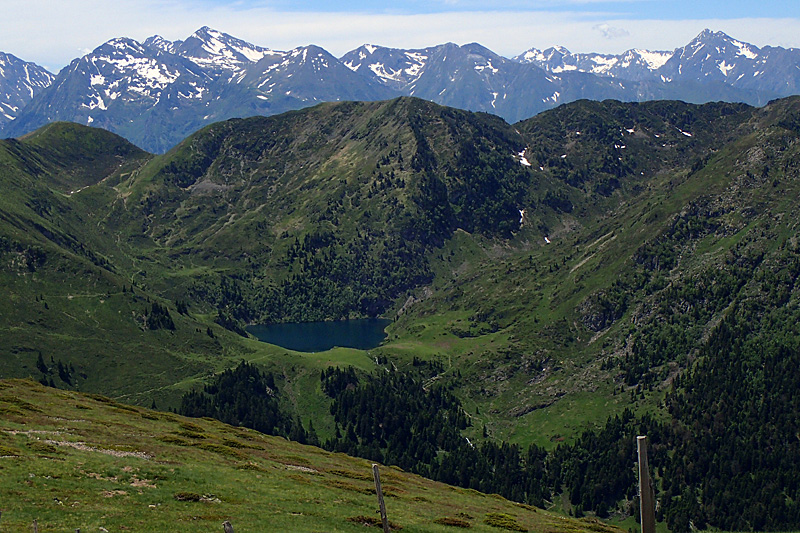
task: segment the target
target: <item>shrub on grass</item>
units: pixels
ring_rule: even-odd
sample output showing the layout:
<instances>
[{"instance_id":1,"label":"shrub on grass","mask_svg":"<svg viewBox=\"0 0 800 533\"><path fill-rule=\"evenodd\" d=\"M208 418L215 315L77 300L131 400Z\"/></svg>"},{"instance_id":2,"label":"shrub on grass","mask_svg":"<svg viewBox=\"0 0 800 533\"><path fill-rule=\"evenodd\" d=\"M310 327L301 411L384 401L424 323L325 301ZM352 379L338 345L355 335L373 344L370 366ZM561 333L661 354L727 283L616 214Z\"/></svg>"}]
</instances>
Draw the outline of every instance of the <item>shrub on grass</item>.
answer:
<instances>
[{"instance_id":1,"label":"shrub on grass","mask_svg":"<svg viewBox=\"0 0 800 533\"><path fill-rule=\"evenodd\" d=\"M441 525L463 528L471 528L471 523L465 520L457 518L451 517L442 517L434 520L434 523Z\"/></svg>"},{"instance_id":2,"label":"shrub on grass","mask_svg":"<svg viewBox=\"0 0 800 533\"><path fill-rule=\"evenodd\" d=\"M518 523L516 519L512 516L504 513L487 513L484 523L493 527L510 530L512 531L527 532L528 530Z\"/></svg>"}]
</instances>

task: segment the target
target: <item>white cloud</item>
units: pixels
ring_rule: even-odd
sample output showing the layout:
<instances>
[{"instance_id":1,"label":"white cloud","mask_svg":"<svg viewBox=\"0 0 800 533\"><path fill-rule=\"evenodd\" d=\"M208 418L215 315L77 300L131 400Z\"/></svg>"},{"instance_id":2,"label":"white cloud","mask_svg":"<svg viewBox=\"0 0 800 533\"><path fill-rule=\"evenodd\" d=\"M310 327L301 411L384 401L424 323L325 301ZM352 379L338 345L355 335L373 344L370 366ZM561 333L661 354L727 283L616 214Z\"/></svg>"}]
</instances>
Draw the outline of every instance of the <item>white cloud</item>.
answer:
<instances>
[{"instance_id":1,"label":"white cloud","mask_svg":"<svg viewBox=\"0 0 800 533\"><path fill-rule=\"evenodd\" d=\"M631 34L623 28L613 27L606 23L601 23L603 24L598 24L592 27L592 30L599 31L604 38L609 39L614 39L623 38L628 36Z\"/></svg>"},{"instance_id":2,"label":"white cloud","mask_svg":"<svg viewBox=\"0 0 800 533\"><path fill-rule=\"evenodd\" d=\"M619 53L631 48L670 50L684 45L706 27L723 31L738 39L760 46L767 44L800 47L800 18L666 21L627 19L621 16L610 19L607 13L548 10L542 11L466 11L420 14L378 13L319 13L277 12L266 7L264 3L220 6L189 0L61 0L4 0L4 12L16 14L0 20L0 50L57 70L79 54L79 50L93 49L109 39L121 36L142 40L155 33L171 40L184 39L200 26L207 25L258 45L280 50L316 43L338 56L367 42L381 45L406 48L421 48L450 41L460 44L478 42L502 55L513 56L531 47L543 48L558 44L577 52ZM574 3L580 0L550 0L547 5Z\"/></svg>"}]
</instances>

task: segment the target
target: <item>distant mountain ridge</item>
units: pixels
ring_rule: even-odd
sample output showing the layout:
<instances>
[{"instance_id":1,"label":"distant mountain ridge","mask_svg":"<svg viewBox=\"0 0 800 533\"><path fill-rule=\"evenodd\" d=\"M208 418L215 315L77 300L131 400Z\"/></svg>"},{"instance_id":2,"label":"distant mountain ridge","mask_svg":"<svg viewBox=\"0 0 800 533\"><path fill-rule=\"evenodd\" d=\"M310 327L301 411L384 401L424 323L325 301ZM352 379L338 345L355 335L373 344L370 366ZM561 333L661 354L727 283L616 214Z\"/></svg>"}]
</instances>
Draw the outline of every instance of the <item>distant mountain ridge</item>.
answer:
<instances>
[{"instance_id":1,"label":"distant mountain ridge","mask_svg":"<svg viewBox=\"0 0 800 533\"><path fill-rule=\"evenodd\" d=\"M515 57L516 61L535 65L554 73L573 71L585 72L615 78L639 81L646 80L656 80L668 83L679 82L720 82L735 88L761 93L767 98L788 96L797 93L800 86L800 49L766 46L762 48L734 39L722 32L716 32L706 29L685 46L670 52L633 49L618 55L573 53L562 47L554 47L543 50L533 48ZM761 104L766 102L758 101L750 104Z\"/></svg>"},{"instance_id":2,"label":"distant mountain ridge","mask_svg":"<svg viewBox=\"0 0 800 533\"><path fill-rule=\"evenodd\" d=\"M697 103L720 100L758 105L800 92L800 50L766 46L759 48L707 29L685 46L671 52L633 49L619 55L573 53L562 47L529 50L509 60L476 43L461 46L451 43L411 51L366 44L337 58L314 44L281 52L258 46L205 26L184 40L170 41L155 35L141 43L127 38L112 39L81 58L75 59L55 77L41 68L17 60L15 69L0 69L0 87L14 87L0 92L0 128L4 136L20 136L47 123L62 120L106 128L153 152L164 152L201 126L229 118L276 114L326 101L374 101L409 95L465 110L491 112L513 123L565 103L581 99L635 101L674 99Z\"/></svg>"},{"instance_id":3,"label":"distant mountain ridge","mask_svg":"<svg viewBox=\"0 0 800 533\"><path fill-rule=\"evenodd\" d=\"M278 52L255 46L204 26L184 41L171 42L155 35L142 43L126 38L112 39L81 58L74 60L58 74L52 85L27 106L17 119L4 130L6 136L20 136L52 121L70 121L104 128L124 136L139 146L153 152L164 152L183 138L205 125L228 118L276 114L326 101L349 100L379 100L393 97L394 93L353 73L327 52L316 46L301 47L287 52Z\"/></svg>"}]
</instances>

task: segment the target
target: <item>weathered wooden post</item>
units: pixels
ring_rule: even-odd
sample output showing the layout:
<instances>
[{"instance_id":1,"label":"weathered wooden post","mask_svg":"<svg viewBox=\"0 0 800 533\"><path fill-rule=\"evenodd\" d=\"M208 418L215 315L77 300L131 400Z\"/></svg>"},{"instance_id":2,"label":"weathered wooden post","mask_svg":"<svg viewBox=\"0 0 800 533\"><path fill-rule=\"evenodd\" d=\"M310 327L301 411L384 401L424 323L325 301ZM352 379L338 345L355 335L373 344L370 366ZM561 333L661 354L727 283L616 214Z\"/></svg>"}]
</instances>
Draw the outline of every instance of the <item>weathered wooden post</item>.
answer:
<instances>
[{"instance_id":1,"label":"weathered wooden post","mask_svg":"<svg viewBox=\"0 0 800 533\"><path fill-rule=\"evenodd\" d=\"M226 520L223 523L224 532L227 533L234 533L234 531L233 527L230 522Z\"/></svg>"},{"instance_id":2,"label":"weathered wooden post","mask_svg":"<svg viewBox=\"0 0 800 533\"><path fill-rule=\"evenodd\" d=\"M379 506L379 510L381 517L383 529L384 533L390 533L390 529L383 495L380 481L379 468L378 464L372 464L374 479Z\"/></svg>"},{"instance_id":3,"label":"weathered wooden post","mask_svg":"<svg viewBox=\"0 0 800 533\"><path fill-rule=\"evenodd\" d=\"M34 533L38 533L38 524L36 519L34 519L33 524L33 531Z\"/></svg>"},{"instance_id":4,"label":"weathered wooden post","mask_svg":"<svg viewBox=\"0 0 800 533\"><path fill-rule=\"evenodd\" d=\"M649 472L647 453L647 436L637 436L639 479L640 513L640 517L642 533L655 533L655 523L654 494Z\"/></svg>"}]
</instances>

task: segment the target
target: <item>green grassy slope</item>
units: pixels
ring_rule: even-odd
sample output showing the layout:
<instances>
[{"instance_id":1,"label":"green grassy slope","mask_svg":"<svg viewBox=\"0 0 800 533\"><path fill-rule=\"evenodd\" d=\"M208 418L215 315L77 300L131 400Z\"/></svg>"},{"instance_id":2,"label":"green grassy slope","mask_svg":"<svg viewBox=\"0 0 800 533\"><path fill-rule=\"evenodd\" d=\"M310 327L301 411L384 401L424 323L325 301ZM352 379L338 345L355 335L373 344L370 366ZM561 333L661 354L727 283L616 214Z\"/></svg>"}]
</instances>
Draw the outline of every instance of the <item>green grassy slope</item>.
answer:
<instances>
[{"instance_id":1,"label":"green grassy slope","mask_svg":"<svg viewBox=\"0 0 800 533\"><path fill-rule=\"evenodd\" d=\"M238 531L363 531L363 523L375 520L377 507L370 463L205 419L192 419L121 404L107 398L45 388L29 381L5 380L0 383L0 471L5 482L1 488L3 530L24 531L36 520L40 531L106 530L162 531L166 530L199 531L221 530L222 522L228 519ZM620 531L590 520L570 520L539 509L509 502L499 497L436 483L384 466L381 477L389 520L406 531L443 532L465 527L475 531L513 530L547 532Z\"/></svg>"}]
</instances>

